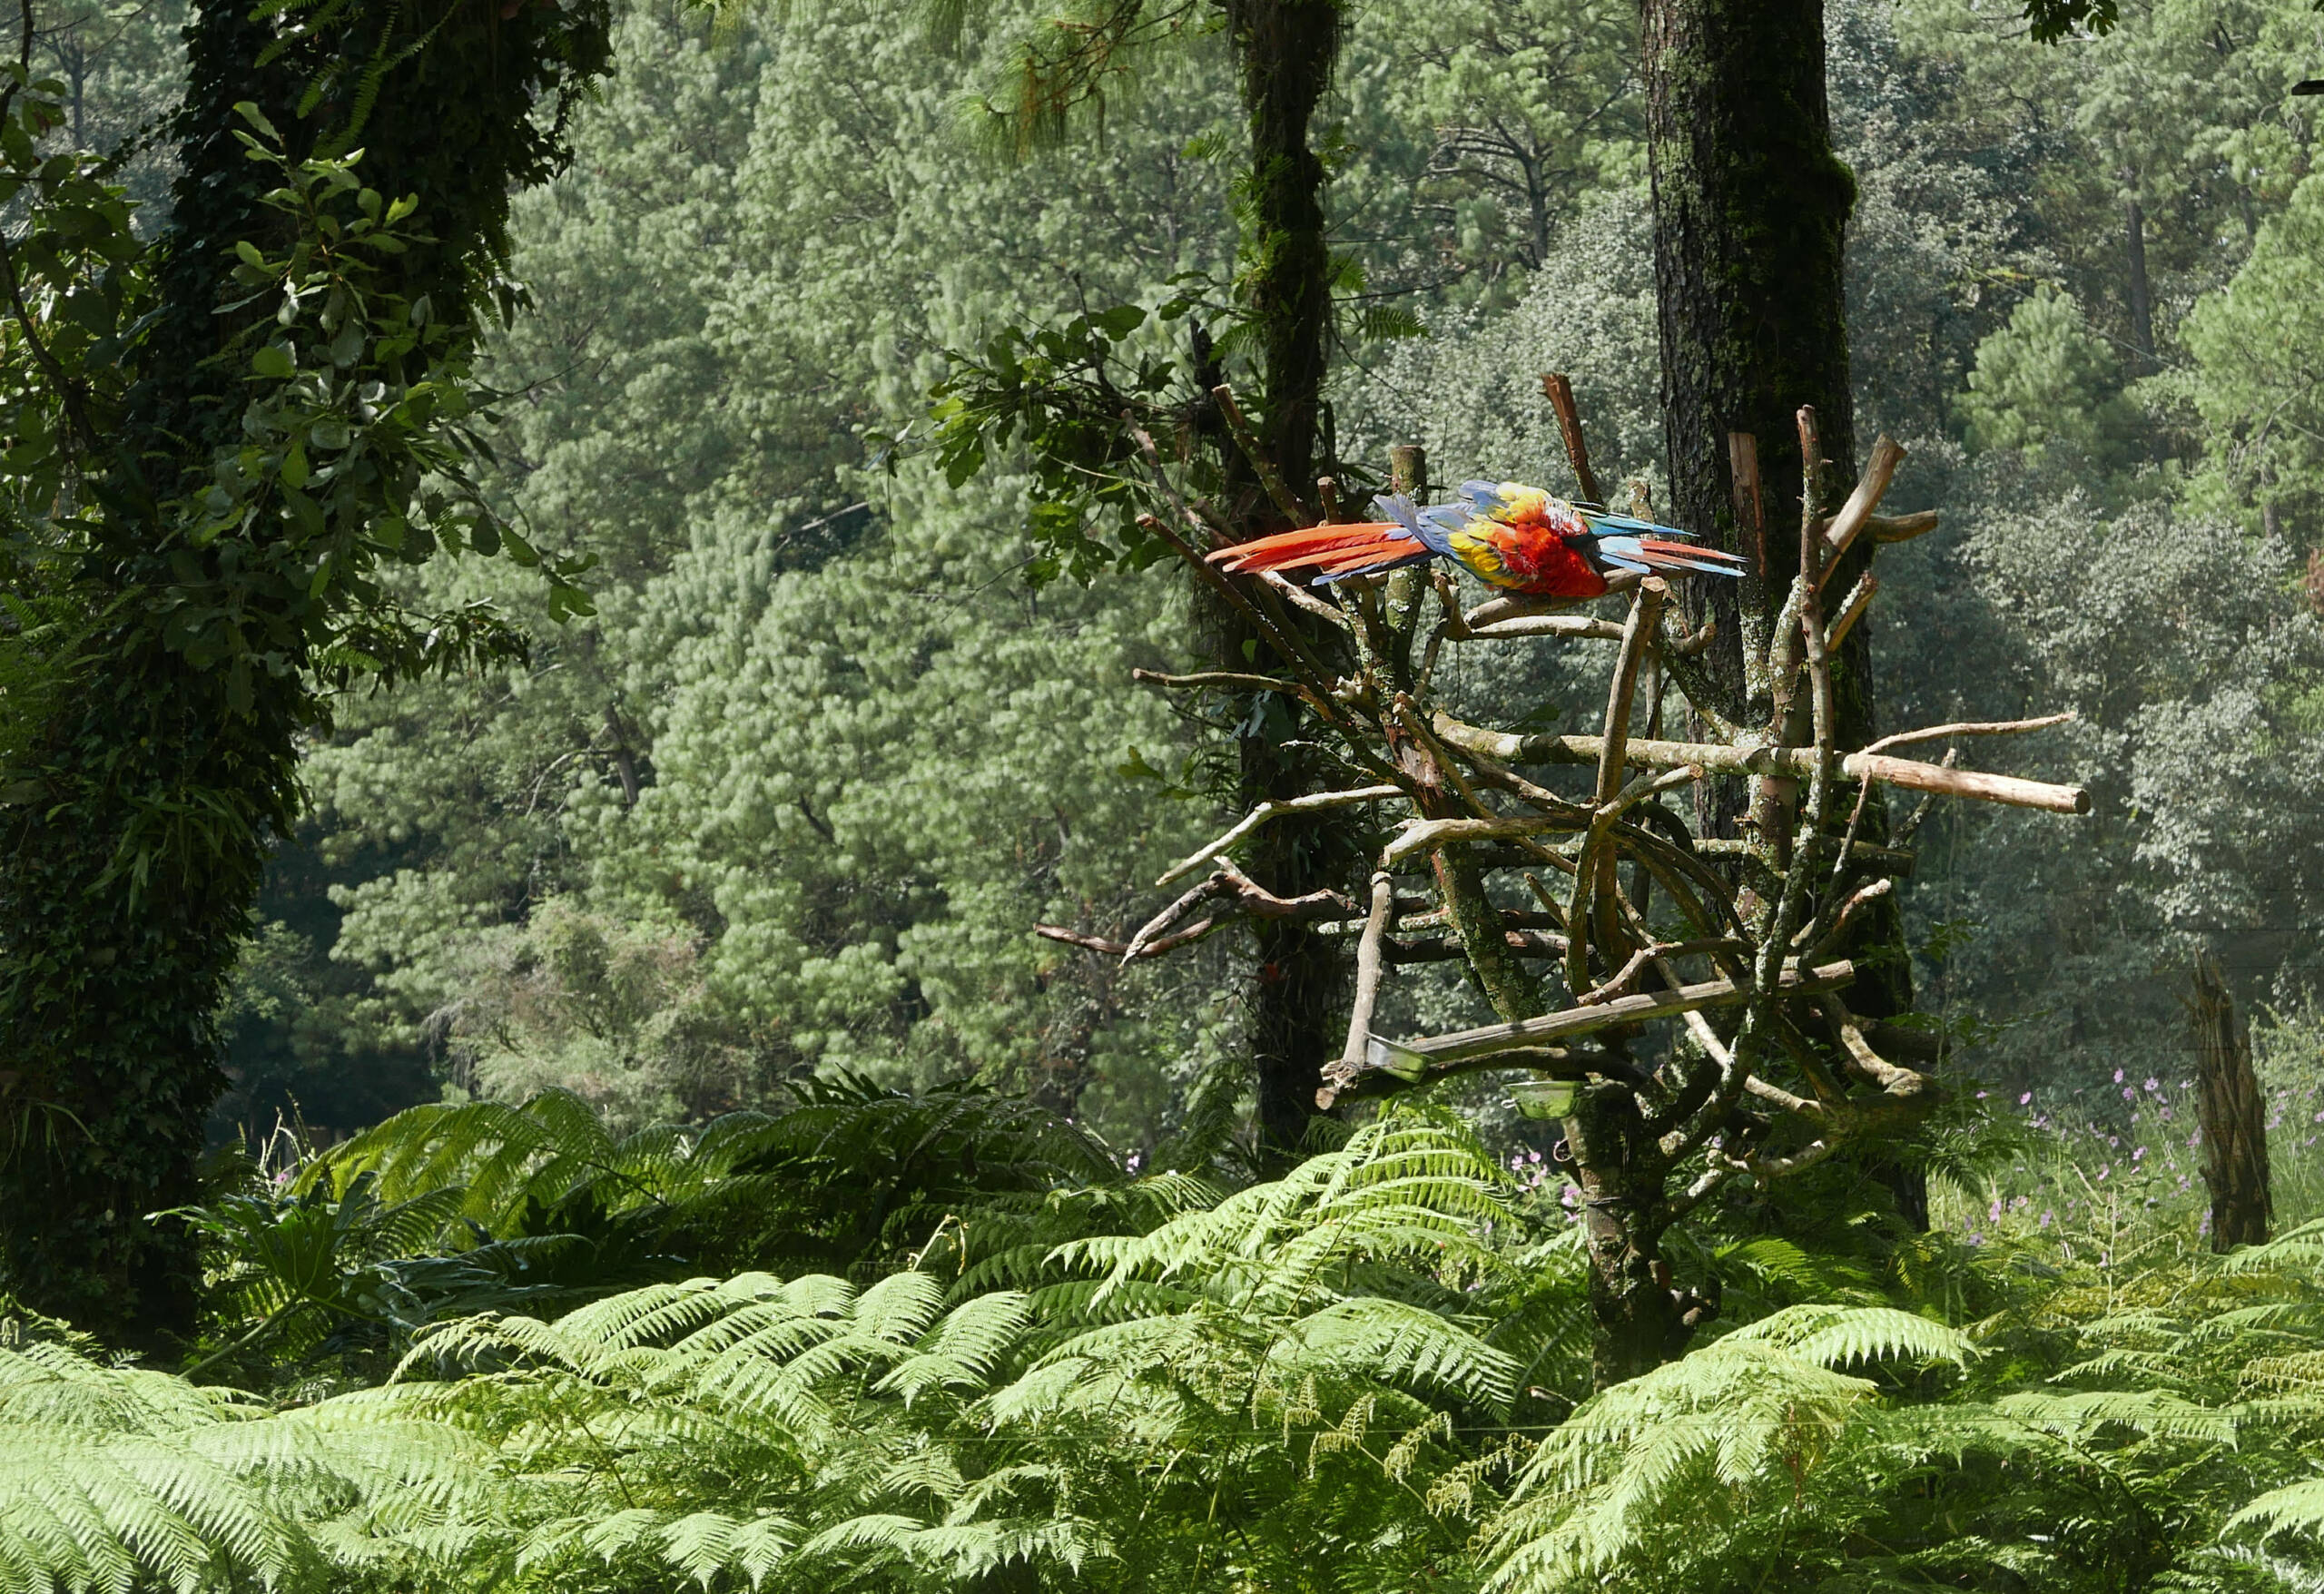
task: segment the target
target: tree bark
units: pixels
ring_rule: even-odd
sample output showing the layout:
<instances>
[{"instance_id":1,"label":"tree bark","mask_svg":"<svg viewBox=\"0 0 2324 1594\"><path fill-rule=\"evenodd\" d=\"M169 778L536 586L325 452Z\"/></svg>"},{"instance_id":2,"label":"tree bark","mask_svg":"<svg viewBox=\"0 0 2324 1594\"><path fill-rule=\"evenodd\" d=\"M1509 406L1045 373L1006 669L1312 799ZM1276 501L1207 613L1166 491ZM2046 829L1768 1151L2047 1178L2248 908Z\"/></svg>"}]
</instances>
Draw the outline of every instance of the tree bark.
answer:
<instances>
[{"instance_id":1,"label":"tree bark","mask_svg":"<svg viewBox=\"0 0 2324 1594\"><path fill-rule=\"evenodd\" d=\"M2136 375L2152 375L2158 368L2150 285L2143 233L2144 222L2142 205L2135 197L2127 202L2125 221L2127 269L2127 294L2132 341L2138 359Z\"/></svg>"},{"instance_id":2,"label":"tree bark","mask_svg":"<svg viewBox=\"0 0 2324 1594\"><path fill-rule=\"evenodd\" d=\"M2272 1213L2264 1101L2251 1063L2248 1022L2239 1014L2218 960L2207 952L2197 958L2190 1007L2195 1033L2198 1075L2198 1112L2205 1156L2204 1177L2211 1195L2211 1245L2217 1253L2267 1241Z\"/></svg>"},{"instance_id":3,"label":"tree bark","mask_svg":"<svg viewBox=\"0 0 2324 1594\"><path fill-rule=\"evenodd\" d=\"M1715 613L1721 623L1708 660L1732 706L1745 703L1744 647L1763 643L1797 566L1799 455L1795 411L1814 405L1826 454L1846 472L1855 458L1843 272L1846 226L1854 200L1854 180L1831 150L1820 0L1641 0L1664 409L1674 519L1721 548L1759 560L1758 538L1738 526L1729 485L1728 434L1741 430L1756 437L1765 506L1765 567L1739 581L1685 584L1690 623ZM1843 647L1844 716L1868 723L1860 626ZM1728 814L1739 817L1741 804L1730 792Z\"/></svg>"},{"instance_id":4,"label":"tree bark","mask_svg":"<svg viewBox=\"0 0 2324 1594\"><path fill-rule=\"evenodd\" d=\"M1659 1255L1669 1166L1654 1146L1633 1095L1626 1087L1610 1083L1588 1085L1579 1092L1565 1127L1581 1195L1584 1236L1590 1264L1587 1294L1593 1317L1592 1385L1600 1391L1647 1373L1682 1353L1695 1329L1688 1303L1669 1287L1670 1272Z\"/></svg>"},{"instance_id":5,"label":"tree bark","mask_svg":"<svg viewBox=\"0 0 2324 1594\"><path fill-rule=\"evenodd\" d=\"M241 436L243 373L213 359L241 330L272 314L231 282L237 239L279 249L290 222L261 199L277 180L246 157L235 103L251 101L268 114L299 160L332 134L363 143L362 180L392 196L417 192L429 240L398 257L389 288L457 322L481 306L490 266L505 256L509 193L550 171L558 135L534 123L534 95L603 70L605 12L596 3L508 12L487 0L410 7L359 0L329 28L290 35L240 0L203 0L188 24L189 90L174 125L181 169L169 227L157 243L157 304L95 501L104 506L84 577L93 608L128 600L86 680L37 733L44 799L0 816L0 1289L118 1344L162 1352L194 1327L202 1274L193 1235L148 1215L198 1200L206 1116L223 1087L214 1018L273 844L292 822L300 737L329 722L295 642L281 671L254 670L240 704L223 669L199 665L171 641L152 597L220 578L219 556L172 544L169 502L212 470L214 448ZM255 634L299 635L302 616L253 606L242 621Z\"/></svg>"},{"instance_id":6,"label":"tree bark","mask_svg":"<svg viewBox=\"0 0 2324 1594\"><path fill-rule=\"evenodd\" d=\"M1339 13L1328 0L1232 0L1226 17L1238 54L1250 140L1250 231L1241 245L1263 368L1263 390L1255 424L1262 449L1295 494L1312 490L1331 317L1330 265L1324 204L1326 173L1309 140L1313 115L1332 78L1339 40ZM1278 1160L1295 1156L1311 1117L1324 1066L1339 1053L1335 1005L1345 970L1342 949L1298 921L1262 920L1257 930L1259 969L1252 1004L1257 1116L1265 1148ZM1343 879L1354 861L1345 816L1319 813L1271 826L1252 851L1250 874L1277 895L1298 896ZM1302 795L1316 787L1313 757L1284 743L1297 739L1285 700L1273 694L1254 703L1238 740L1245 804ZM1238 540L1286 527L1288 521L1261 489L1248 461L1228 442L1228 508ZM1327 656L1338 639L1295 610L1286 616L1310 648ZM1245 668L1238 625L1226 631L1236 656L1222 658L1227 668Z\"/></svg>"},{"instance_id":7,"label":"tree bark","mask_svg":"<svg viewBox=\"0 0 2324 1594\"><path fill-rule=\"evenodd\" d=\"M1844 273L1846 233L1855 195L1854 178L1831 149L1822 0L1640 0L1667 450L1675 523L1755 562L1743 581L1684 583L1681 593L1690 628L1715 615L1718 630L1706 660L1719 693L1718 712L1738 724L1765 725L1772 706L1748 690L1743 659L1766 646L1798 563L1801 467L1797 410L1813 406L1828 468L1816 477L1814 510L1827 514L1853 483L1856 456ZM1892 897L1874 905L1844 951L1864 968L1850 1004L1871 1020L1897 1016L1913 1005L1900 911ZM1843 750L1861 748L1876 736L1869 622L1850 631L1833 660L1837 742ZM1699 787L1701 833L1733 838L1748 829L1746 783L1724 779ZM1763 515L1759 526L1740 526L1731 475L1729 434L1755 438ZM1872 1168L1909 1225L1926 1227L1926 1185L1915 1168L1889 1161ZM1872 556L1863 538L1830 579L1827 591L1846 592ZM1876 792L1861 836L1886 839L1886 809Z\"/></svg>"}]
</instances>

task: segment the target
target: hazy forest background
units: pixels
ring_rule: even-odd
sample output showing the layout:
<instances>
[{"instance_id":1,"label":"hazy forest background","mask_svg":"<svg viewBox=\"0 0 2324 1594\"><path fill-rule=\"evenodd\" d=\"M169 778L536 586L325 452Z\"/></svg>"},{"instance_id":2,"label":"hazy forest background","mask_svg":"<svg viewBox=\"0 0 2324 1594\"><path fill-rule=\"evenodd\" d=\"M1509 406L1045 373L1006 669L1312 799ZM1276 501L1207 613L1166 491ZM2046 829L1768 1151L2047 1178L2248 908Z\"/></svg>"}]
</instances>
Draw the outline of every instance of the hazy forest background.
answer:
<instances>
[{"instance_id":1,"label":"hazy forest background","mask_svg":"<svg viewBox=\"0 0 2324 1594\"><path fill-rule=\"evenodd\" d=\"M891 16L838 10L786 25L639 11L622 19L615 74L581 120L574 169L517 203L513 271L537 307L492 346L490 380L513 390L497 486L537 545L594 555L596 616L549 625L527 573L482 562L429 568L440 599L493 598L535 634L530 666L351 701L302 764L313 810L275 863L231 1012L229 1120L262 1136L284 1115L342 1135L445 1090L511 1099L561 1083L628 1127L764 1103L787 1077L844 1068L899 1087L971 1077L1036 1094L1128 1151L1152 1150L1236 1035L1237 950L1116 973L1027 932L1038 921L1121 931L1154 906L1137 888L1210 834L1200 732L1128 673L1193 654L1181 583L1165 568L1040 580L1021 481L997 475L950 487L920 441L946 357L1017 324L1232 280L1238 114L1224 42L1198 37L1111 87L1101 130L1014 163L979 142L961 99L1007 78L1012 35L998 20L948 58ZM2324 647L2306 563L2324 534L2315 332L2324 300L2324 187L2307 179L2313 118L2283 90L2315 64L2318 24L2303 8L2162 7L2073 51L2030 49L2006 15L1849 4L1829 9L1835 134L1860 184L1848 258L1860 433L1890 432L1913 451L1895 502L1944 510L1944 529L1888 556L1911 620L1876 630L1879 712L1886 727L2074 708L2082 721L2004 765L2085 781L2100 806L2065 846L2050 821L1955 811L1935 821L1905 894L1928 1007L1977 1037L1976 1068L1998 1087L2071 1092L2129 1074L2186 1076L2185 969L2210 947L2294 1056L2324 1043L2308 1011L2324 915ZM1541 371L1571 371L1607 478L1661 481L1648 204L1624 8L1390 4L1354 10L1330 121L1333 224L1353 306L1333 394L1344 458L1426 443L1439 478L1565 479ZM134 56L101 116L136 115ZM1428 1025L1477 1016L1448 984Z\"/></svg>"},{"instance_id":2,"label":"hazy forest background","mask_svg":"<svg viewBox=\"0 0 2324 1594\"><path fill-rule=\"evenodd\" d=\"M497 607L530 651L340 697L297 755L305 806L272 853L217 1024L229 1087L209 1115L200 1330L142 1364L34 1310L7 1317L0 1364L2 1588L324 1587L1174 1589L2313 1589L2324 1585L2324 100L2290 94L2324 69L2324 17L2302 0L2127 0L2112 30L2037 45L2019 8L1971 0L1827 0L1832 142L1856 181L1846 265L1856 432L1910 450L1888 504L1943 512L1937 531L1885 550L1871 632L1879 728L2073 712L2071 724L1976 748L1976 766L2087 786L2088 817L1938 803L1898 892L1915 992L1952 1097L1905 1158L1929 1185L1926 1230L1870 1175L1730 1205L1670 1255L1723 1306L1683 1358L1594 1393L1564 1143L1488 1077L1317 1131L1295 1164L1252 1122L1250 1004L1264 956L1238 932L1128 965L1032 930L1123 940L1165 900L1150 883L1232 819L1237 715L1132 679L1216 662L1185 569L1136 544L1058 537L1053 487L1019 450L967 471L941 446L948 379L1078 315L1132 359L1185 359L1191 327L1231 327L1249 214L1244 104L1228 32L1187 10L1056 127L1009 100L1048 6L832 0L710 10L632 0L611 14L611 74L573 110L570 164L514 197L504 272L525 300L481 339L486 500L587 596L514 559L434 558L382 578L412 614ZM1355 0L1316 124L1334 254L1327 452L1385 476L1392 446L1423 444L1434 478L1572 479L1542 372L1569 372L1600 477L1669 503L1637 13L1618 0ZM162 0L42 15L30 71L61 84L43 149L111 151L145 240L168 222L184 9ZM2274 1245L2216 1260L2194 1117L2193 969L2209 955L2250 1028L2273 1173ZM1497 724L1589 731L1610 667L1604 650L1530 645L1447 650L1441 689ZM1428 1035L1494 1020L1483 991L1444 961L1391 984L1374 1028Z\"/></svg>"}]
</instances>

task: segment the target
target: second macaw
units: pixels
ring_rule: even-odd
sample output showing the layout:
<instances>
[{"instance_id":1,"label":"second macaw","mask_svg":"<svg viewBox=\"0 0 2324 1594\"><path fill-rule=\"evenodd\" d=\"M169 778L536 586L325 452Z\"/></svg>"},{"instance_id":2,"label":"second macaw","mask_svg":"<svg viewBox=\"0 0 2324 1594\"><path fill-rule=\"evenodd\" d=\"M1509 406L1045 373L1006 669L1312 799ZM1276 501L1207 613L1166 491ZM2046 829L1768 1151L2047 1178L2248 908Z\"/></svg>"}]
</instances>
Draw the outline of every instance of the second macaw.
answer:
<instances>
[{"instance_id":1,"label":"second macaw","mask_svg":"<svg viewBox=\"0 0 2324 1594\"><path fill-rule=\"evenodd\" d=\"M1372 507L1384 519L1371 523L1327 524L1275 535L1214 551L1206 556L1229 572L1314 572L1314 585L1380 573L1440 557L1455 560L1494 586L1527 595L1584 600L1605 593L1615 573L1739 576L1746 563L1737 556L1691 546L1691 535L1682 530L1572 504L1525 485L1472 480L1462 485L1458 502L1422 507L1402 496L1376 497Z\"/></svg>"}]
</instances>

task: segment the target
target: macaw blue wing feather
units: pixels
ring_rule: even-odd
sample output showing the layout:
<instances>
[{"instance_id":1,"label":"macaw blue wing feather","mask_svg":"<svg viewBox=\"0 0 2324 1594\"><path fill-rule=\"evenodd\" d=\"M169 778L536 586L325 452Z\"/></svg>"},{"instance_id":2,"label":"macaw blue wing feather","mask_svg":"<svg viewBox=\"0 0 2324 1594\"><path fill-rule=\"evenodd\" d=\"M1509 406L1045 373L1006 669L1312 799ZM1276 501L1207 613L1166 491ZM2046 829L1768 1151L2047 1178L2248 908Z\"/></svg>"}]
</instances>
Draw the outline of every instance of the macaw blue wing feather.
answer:
<instances>
[{"instance_id":1,"label":"macaw blue wing feather","mask_svg":"<svg viewBox=\"0 0 2324 1594\"><path fill-rule=\"evenodd\" d=\"M1423 548L1407 555L1387 558L1355 568L1335 570L1313 577L1310 585L1321 586L1352 577L1376 575L1428 563L1437 556L1432 550Z\"/></svg>"},{"instance_id":2,"label":"macaw blue wing feather","mask_svg":"<svg viewBox=\"0 0 2324 1594\"><path fill-rule=\"evenodd\" d=\"M1465 517L1446 521L1444 505L1419 508L1409 497L1401 494L1376 496L1373 501L1373 509L1385 519L1392 520L1434 554L1453 557L1449 534L1464 523Z\"/></svg>"},{"instance_id":3,"label":"macaw blue wing feather","mask_svg":"<svg viewBox=\"0 0 2324 1594\"><path fill-rule=\"evenodd\" d=\"M1694 541L1694 533L1624 515L1592 512L1586 517L1595 530L1618 532L1685 541Z\"/></svg>"},{"instance_id":4,"label":"macaw blue wing feather","mask_svg":"<svg viewBox=\"0 0 2324 1594\"><path fill-rule=\"evenodd\" d=\"M1500 483L1487 480L1473 479L1462 482L1457 492L1472 515L1489 517L1503 507L1505 502L1500 494Z\"/></svg>"}]
</instances>

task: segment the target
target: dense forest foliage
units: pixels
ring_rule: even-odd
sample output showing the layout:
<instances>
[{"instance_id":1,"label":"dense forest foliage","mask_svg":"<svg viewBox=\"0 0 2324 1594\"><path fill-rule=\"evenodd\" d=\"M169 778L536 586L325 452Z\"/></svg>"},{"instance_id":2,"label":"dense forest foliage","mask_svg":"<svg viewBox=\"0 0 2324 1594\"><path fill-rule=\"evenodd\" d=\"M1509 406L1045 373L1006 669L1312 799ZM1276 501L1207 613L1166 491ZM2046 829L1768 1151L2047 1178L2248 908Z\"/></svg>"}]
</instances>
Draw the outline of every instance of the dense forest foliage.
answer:
<instances>
[{"instance_id":1,"label":"dense forest foliage","mask_svg":"<svg viewBox=\"0 0 2324 1594\"><path fill-rule=\"evenodd\" d=\"M315 801L298 848L280 857L232 1011L233 1112L255 1134L288 1112L343 1130L451 1085L509 1100L564 1082L627 1125L756 1104L804 1066L853 1068L900 1086L970 1074L1037 1090L1126 1148L1151 1149L1206 1062L1233 1052L1232 969L1098 970L1023 933L1036 920L1117 927L1146 904L1121 892L1201 839L1204 742L1128 671L1186 662L1184 601L1162 571L1029 583L1020 482L947 483L917 444L946 354L1065 307L1160 302L1232 271L1231 84L1216 41L1197 39L1142 66L1087 141L1002 164L963 127L958 86L1006 77L1010 34L925 83L920 36L864 16L710 38L700 21L635 14L572 173L518 203L516 269L538 307L495 348L492 380L519 395L497 444L509 499L538 544L595 555L595 617L547 627L522 573L445 566L440 599L489 595L537 624L530 666L349 704L302 771ZM1978 1030L1984 1070L2013 1085L2162 1069L2185 1045L2171 969L2214 945L2250 997L2297 1023L2318 915L2308 723L2319 636L2299 586L2319 526L2303 332L2318 295L2309 121L2283 93L2315 48L2307 12L2164 7L2073 52L2037 51L1970 10L1848 6L1831 14L1836 123L1861 191L1851 234L1851 315L1866 419L1914 450L1898 500L1942 507L1945 528L1896 555L1915 618L1878 636L1885 715L1898 725L2072 706L2083 717L2041 754L2100 791L2098 821L2065 848L2038 822L1944 815L1907 894L1939 1006ZM1619 12L1545 5L1367 7L1351 15L1332 193L1353 299L1336 400L1347 458L1425 441L1443 474L1555 478L1564 464L1538 371L1570 369L1610 479L1661 471L1642 158ZM864 52L895 54L863 102L812 92Z\"/></svg>"},{"instance_id":2,"label":"dense forest foliage","mask_svg":"<svg viewBox=\"0 0 2324 1594\"><path fill-rule=\"evenodd\" d=\"M1160 691L1153 677L1266 669L1266 651L1138 520L1118 420L1177 414L1156 458L1231 501L1236 449L1184 388L1279 378L1284 168L1256 157L1260 0L1212 7L527 5L27 9L0 77L12 315L0 336L0 809L9 831L0 979L0 1588L1209 1589L2315 1589L2324 1571L2324 174L2315 169L2324 19L2303 0L2123 0L2037 44L2021 10L1955 0L1827 0L1831 147L1853 176L1844 280L1856 441L1905 446L1888 504L1942 522L1879 553L1881 602L1856 631L1876 729L2074 716L1974 750L1975 767L2086 788L2085 817L1940 800L1915 813L1882 980L1910 994L1884 1038L1939 1067L1944 1098L1876 1146L1797 1152L1779 1183L1744 1143L1685 1141L1702 1179L1650 1265L1689 1317L1649 1372L1610 1378L1593 1255L1607 1199L1506 1071L1309 1119L1295 1148L1258 1098L1289 941L1235 930L1157 958L1119 955L1183 882L1155 886L1281 779L1354 764L1278 697ZM1594 0L1358 0L1324 7L1310 150L1328 230L1311 458L1359 504L1416 443L1434 481L1574 479L1547 371L1565 372L1606 497L1673 504L1649 95L1637 8ZM1428 652L1440 701L1513 733L1590 733L1619 670L1606 649L1544 636ZM2274 1238L2215 1247L2198 1042L2217 1012L2257 1065ZM1480 959L1453 949L1385 984L1371 1030L1431 1036L1512 1018ZM137 784L174 736L236 803L172 808ZM42 1226L94 1205L93 1249L140 1294L56 1272ZM1339 832L1317 828L1276 861L1324 882ZM222 1067L168 1096L138 1048Z\"/></svg>"}]
</instances>

